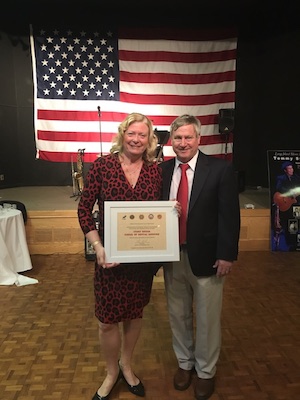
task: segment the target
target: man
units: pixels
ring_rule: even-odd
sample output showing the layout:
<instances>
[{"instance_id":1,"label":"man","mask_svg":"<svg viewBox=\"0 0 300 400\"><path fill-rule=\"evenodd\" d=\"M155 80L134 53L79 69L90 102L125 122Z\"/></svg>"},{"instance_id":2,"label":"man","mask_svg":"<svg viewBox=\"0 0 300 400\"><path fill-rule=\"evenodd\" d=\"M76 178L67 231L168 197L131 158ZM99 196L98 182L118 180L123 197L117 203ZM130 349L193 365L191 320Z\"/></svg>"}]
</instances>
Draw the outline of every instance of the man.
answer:
<instances>
[{"instance_id":1,"label":"man","mask_svg":"<svg viewBox=\"0 0 300 400\"><path fill-rule=\"evenodd\" d=\"M170 128L170 138L176 157L160 164L163 172L163 200L176 198L181 174L180 164L188 164L187 174L188 186L188 207L186 227L186 239L180 246L180 261L164 265L164 276L173 347L179 367L174 377L174 387L178 390L185 390L191 385L193 370L198 374L194 390L196 400L206 400L213 394L215 384L216 364L219 358L221 342L221 314L224 277L229 273L237 257L240 226L240 213L238 189L232 165L228 161L207 155L199 151L201 122L195 117L190 115L182 115L174 120ZM193 320L197 324L194 332ZM180 218L184 217L182 211Z\"/></svg>"},{"instance_id":2,"label":"man","mask_svg":"<svg viewBox=\"0 0 300 400\"><path fill-rule=\"evenodd\" d=\"M277 176L276 181L276 190L279 192L295 199L295 197L300 195L300 176L295 173L293 163L289 161L285 161L287 162L282 163L281 168L283 172L283 174Z\"/></svg>"},{"instance_id":3,"label":"man","mask_svg":"<svg viewBox=\"0 0 300 400\"><path fill-rule=\"evenodd\" d=\"M281 166L283 173L276 177L275 188L275 192L273 196L274 203L273 204L272 210L274 225L274 242L272 245L272 250L295 251L298 247L298 242L296 233L298 233L298 229L296 231L296 226L298 227L298 224L294 225L294 229L290 229L291 222L294 217L294 206L299 205L300 203L300 176L294 171L294 167L292 161L284 161ZM275 229L278 225L281 229Z\"/></svg>"}]
</instances>

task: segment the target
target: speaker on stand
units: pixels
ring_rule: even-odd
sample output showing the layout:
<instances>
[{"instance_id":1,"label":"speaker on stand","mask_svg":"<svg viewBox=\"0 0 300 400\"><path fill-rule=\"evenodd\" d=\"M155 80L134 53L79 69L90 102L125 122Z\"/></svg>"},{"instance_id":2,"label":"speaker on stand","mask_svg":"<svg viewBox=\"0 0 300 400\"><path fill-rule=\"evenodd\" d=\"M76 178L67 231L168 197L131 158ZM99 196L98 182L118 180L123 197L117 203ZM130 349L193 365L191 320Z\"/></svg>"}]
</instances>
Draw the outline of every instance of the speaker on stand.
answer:
<instances>
[{"instance_id":1,"label":"speaker on stand","mask_svg":"<svg viewBox=\"0 0 300 400\"><path fill-rule=\"evenodd\" d=\"M227 158L228 151L227 151L229 136L233 132L235 125L235 109L231 108L227 109L219 109L219 132L221 135L225 135L226 142L225 153L225 158ZM239 193L243 192L245 189L245 171L235 171L238 189Z\"/></svg>"},{"instance_id":2,"label":"speaker on stand","mask_svg":"<svg viewBox=\"0 0 300 400\"><path fill-rule=\"evenodd\" d=\"M228 145L229 135L233 132L234 128L234 121L235 111L232 107L228 109L219 109L219 132L221 135L225 135L225 158L227 158L228 150Z\"/></svg>"},{"instance_id":3,"label":"speaker on stand","mask_svg":"<svg viewBox=\"0 0 300 400\"><path fill-rule=\"evenodd\" d=\"M158 131L155 127L155 131L154 132L158 139L158 145L156 151L156 157L157 163L164 161L164 157L163 150L164 145L168 142L170 134L169 131L165 130Z\"/></svg>"}]
</instances>

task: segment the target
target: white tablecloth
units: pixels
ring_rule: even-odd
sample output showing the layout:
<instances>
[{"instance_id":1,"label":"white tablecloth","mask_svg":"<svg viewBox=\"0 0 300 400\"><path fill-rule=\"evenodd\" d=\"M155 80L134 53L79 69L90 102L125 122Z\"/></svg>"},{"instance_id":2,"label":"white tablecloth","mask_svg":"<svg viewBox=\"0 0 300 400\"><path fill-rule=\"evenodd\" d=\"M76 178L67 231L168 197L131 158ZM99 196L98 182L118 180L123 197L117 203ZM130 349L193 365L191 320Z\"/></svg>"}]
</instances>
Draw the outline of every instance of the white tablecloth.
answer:
<instances>
[{"instance_id":1,"label":"white tablecloth","mask_svg":"<svg viewBox=\"0 0 300 400\"><path fill-rule=\"evenodd\" d=\"M5 209L0 212L0 285L11 285L15 284L19 286L38 283L38 280L24 276L18 273L32 269L32 264L27 244L24 222L21 211L14 209L5 210Z\"/></svg>"}]
</instances>

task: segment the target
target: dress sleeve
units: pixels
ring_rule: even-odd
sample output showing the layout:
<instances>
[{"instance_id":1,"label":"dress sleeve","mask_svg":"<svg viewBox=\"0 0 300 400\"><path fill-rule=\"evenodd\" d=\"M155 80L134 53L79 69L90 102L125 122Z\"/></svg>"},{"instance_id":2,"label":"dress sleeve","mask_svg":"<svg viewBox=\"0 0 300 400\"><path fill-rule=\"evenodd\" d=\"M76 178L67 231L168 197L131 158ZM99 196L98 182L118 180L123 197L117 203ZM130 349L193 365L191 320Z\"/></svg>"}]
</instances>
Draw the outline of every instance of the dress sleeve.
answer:
<instances>
[{"instance_id":1,"label":"dress sleeve","mask_svg":"<svg viewBox=\"0 0 300 400\"><path fill-rule=\"evenodd\" d=\"M102 179L101 175L101 171L99 159L97 159L91 166L85 179L84 187L82 192L78 206L78 218L80 226L84 234L96 229L95 221L93 217L93 212L96 201L97 202L100 192Z\"/></svg>"}]
</instances>

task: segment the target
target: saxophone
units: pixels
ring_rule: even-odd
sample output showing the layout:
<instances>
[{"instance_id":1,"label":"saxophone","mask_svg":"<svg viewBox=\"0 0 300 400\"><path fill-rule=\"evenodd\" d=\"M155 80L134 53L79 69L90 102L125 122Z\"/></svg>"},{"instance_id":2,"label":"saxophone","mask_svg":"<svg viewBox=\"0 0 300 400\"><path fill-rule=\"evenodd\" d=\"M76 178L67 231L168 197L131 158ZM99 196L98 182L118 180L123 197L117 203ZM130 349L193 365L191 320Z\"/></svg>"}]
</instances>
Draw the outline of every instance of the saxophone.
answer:
<instances>
[{"instance_id":1,"label":"saxophone","mask_svg":"<svg viewBox=\"0 0 300 400\"><path fill-rule=\"evenodd\" d=\"M80 196L82 192L84 185L83 170L83 166L84 150L86 149L78 149L77 158L77 171L74 170L74 165L72 159L72 172L73 192L73 196Z\"/></svg>"}]
</instances>

